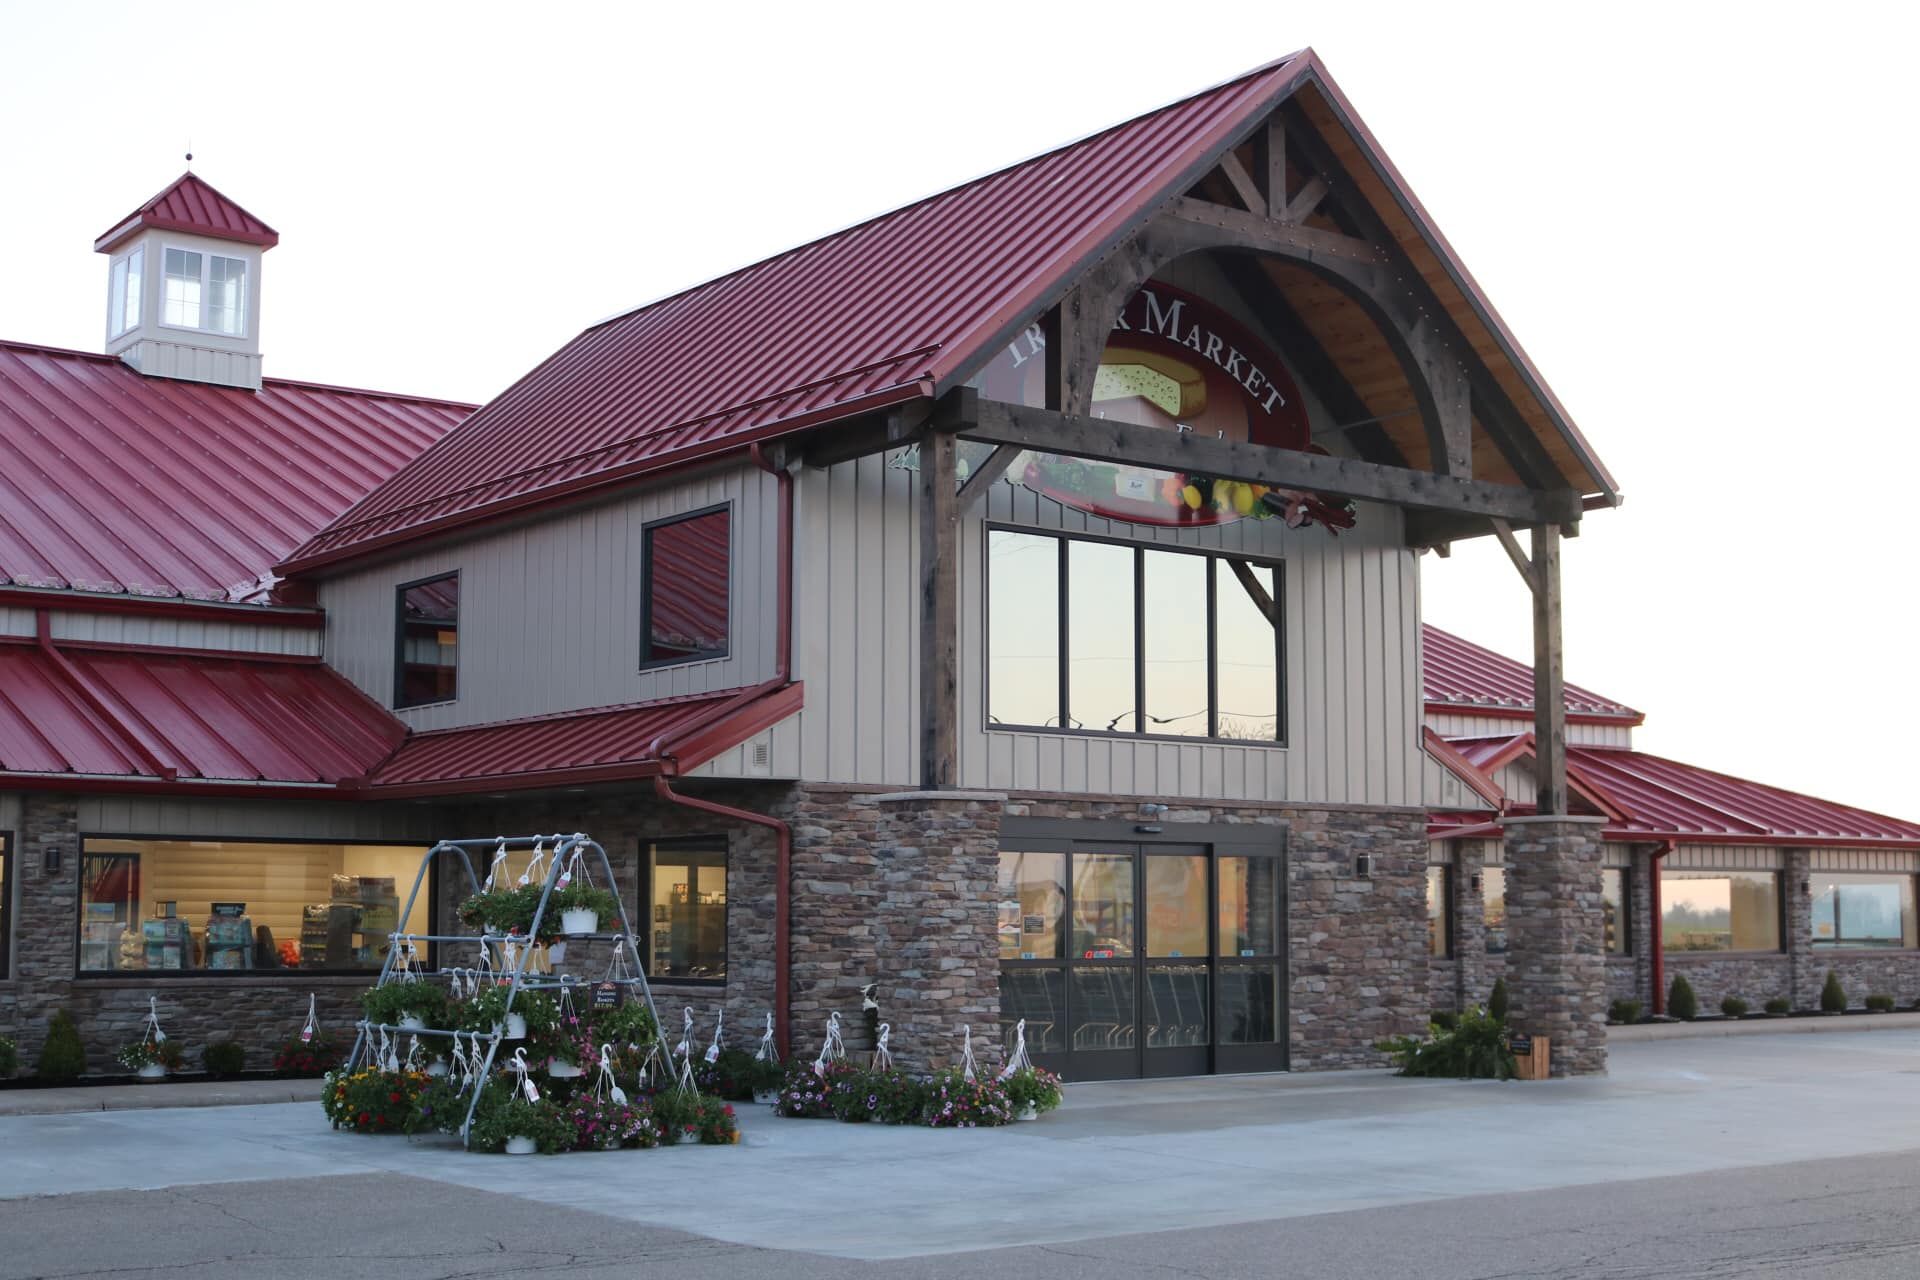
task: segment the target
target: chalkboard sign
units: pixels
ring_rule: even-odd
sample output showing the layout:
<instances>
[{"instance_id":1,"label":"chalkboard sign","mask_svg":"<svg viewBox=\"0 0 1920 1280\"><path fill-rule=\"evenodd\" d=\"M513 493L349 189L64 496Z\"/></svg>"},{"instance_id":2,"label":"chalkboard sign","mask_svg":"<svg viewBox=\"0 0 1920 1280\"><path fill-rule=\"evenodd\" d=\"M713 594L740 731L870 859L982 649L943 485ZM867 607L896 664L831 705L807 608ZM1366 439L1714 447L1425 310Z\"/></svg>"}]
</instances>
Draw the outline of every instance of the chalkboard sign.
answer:
<instances>
[{"instance_id":1,"label":"chalkboard sign","mask_svg":"<svg viewBox=\"0 0 1920 1280\"><path fill-rule=\"evenodd\" d=\"M595 1009L607 1009L619 1007L623 1003L624 990L618 983L608 981L596 984L592 988L591 1007Z\"/></svg>"},{"instance_id":2,"label":"chalkboard sign","mask_svg":"<svg viewBox=\"0 0 1920 1280\"><path fill-rule=\"evenodd\" d=\"M1530 1056L1532 1052L1532 1037L1528 1034L1518 1032L1509 1034L1508 1043L1509 1051L1516 1057Z\"/></svg>"}]
</instances>

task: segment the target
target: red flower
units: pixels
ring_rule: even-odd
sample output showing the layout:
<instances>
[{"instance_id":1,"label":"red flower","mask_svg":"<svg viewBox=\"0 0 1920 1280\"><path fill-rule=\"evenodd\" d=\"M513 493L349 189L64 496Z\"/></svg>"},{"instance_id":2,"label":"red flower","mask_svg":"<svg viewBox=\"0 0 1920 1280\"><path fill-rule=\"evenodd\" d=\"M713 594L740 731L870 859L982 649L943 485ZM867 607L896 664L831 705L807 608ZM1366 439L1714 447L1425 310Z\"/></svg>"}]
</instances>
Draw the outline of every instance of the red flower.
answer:
<instances>
[{"instance_id":1,"label":"red flower","mask_svg":"<svg viewBox=\"0 0 1920 1280\"><path fill-rule=\"evenodd\" d=\"M402 1101L402 1095L398 1092L391 1092L389 1095L389 1101L396 1104Z\"/></svg>"}]
</instances>

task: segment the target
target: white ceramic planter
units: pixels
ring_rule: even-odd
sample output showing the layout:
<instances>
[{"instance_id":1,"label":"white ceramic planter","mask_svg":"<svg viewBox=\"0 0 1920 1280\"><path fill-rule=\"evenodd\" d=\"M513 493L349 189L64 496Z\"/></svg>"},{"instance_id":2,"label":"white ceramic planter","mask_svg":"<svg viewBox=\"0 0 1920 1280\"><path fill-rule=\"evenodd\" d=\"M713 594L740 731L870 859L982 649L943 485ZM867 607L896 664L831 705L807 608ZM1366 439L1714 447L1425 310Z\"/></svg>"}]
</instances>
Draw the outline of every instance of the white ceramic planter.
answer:
<instances>
[{"instance_id":1,"label":"white ceramic planter","mask_svg":"<svg viewBox=\"0 0 1920 1280\"><path fill-rule=\"evenodd\" d=\"M163 1063L151 1062L141 1066L136 1073L138 1079L143 1082L150 1082L164 1079L167 1073L167 1068Z\"/></svg>"},{"instance_id":2,"label":"white ceramic planter","mask_svg":"<svg viewBox=\"0 0 1920 1280\"><path fill-rule=\"evenodd\" d=\"M515 1012L508 1012L505 1018L504 1027L504 1038L510 1040L524 1039L527 1035L527 1026L523 1015Z\"/></svg>"},{"instance_id":3,"label":"white ceramic planter","mask_svg":"<svg viewBox=\"0 0 1920 1280\"><path fill-rule=\"evenodd\" d=\"M1023 1122L1037 1121L1039 1114L1036 1107L1029 1103L1016 1112L1015 1120Z\"/></svg>"},{"instance_id":4,"label":"white ceramic planter","mask_svg":"<svg viewBox=\"0 0 1920 1280\"><path fill-rule=\"evenodd\" d=\"M434 1059L427 1065L426 1074L430 1077L444 1077L448 1070L447 1063L442 1059Z\"/></svg>"},{"instance_id":5,"label":"white ceramic planter","mask_svg":"<svg viewBox=\"0 0 1920 1280\"><path fill-rule=\"evenodd\" d=\"M779 1098L779 1091L775 1089L763 1089L754 1091L754 1103L761 1105L775 1105Z\"/></svg>"},{"instance_id":6,"label":"white ceramic planter","mask_svg":"<svg viewBox=\"0 0 1920 1280\"><path fill-rule=\"evenodd\" d=\"M427 1025L425 1021L420 1015L413 1013L402 1014L396 1026L403 1031L423 1031L427 1029Z\"/></svg>"},{"instance_id":7,"label":"white ceramic planter","mask_svg":"<svg viewBox=\"0 0 1920 1280\"><path fill-rule=\"evenodd\" d=\"M548 958L551 963L560 963L564 961L567 948L566 941L556 941L548 945Z\"/></svg>"},{"instance_id":8,"label":"white ceramic planter","mask_svg":"<svg viewBox=\"0 0 1920 1280\"><path fill-rule=\"evenodd\" d=\"M507 1139L504 1148L506 1154L513 1155L522 1155L535 1154L537 1150L535 1140L529 1137L521 1136L512 1136Z\"/></svg>"},{"instance_id":9,"label":"white ceramic planter","mask_svg":"<svg viewBox=\"0 0 1920 1280\"><path fill-rule=\"evenodd\" d=\"M580 936L597 932L599 925L599 915L591 909L577 908L563 911L561 917L561 928L563 933L572 936Z\"/></svg>"},{"instance_id":10,"label":"white ceramic planter","mask_svg":"<svg viewBox=\"0 0 1920 1280\"><path fill-rule=\"evenodd\" d=\"M552 1078L563 1079L580 1077L583 1073L582 1068L573 1062L562 1059L553 1059L548 1066L548 1073Z\"/></svg>"}]
</instances>

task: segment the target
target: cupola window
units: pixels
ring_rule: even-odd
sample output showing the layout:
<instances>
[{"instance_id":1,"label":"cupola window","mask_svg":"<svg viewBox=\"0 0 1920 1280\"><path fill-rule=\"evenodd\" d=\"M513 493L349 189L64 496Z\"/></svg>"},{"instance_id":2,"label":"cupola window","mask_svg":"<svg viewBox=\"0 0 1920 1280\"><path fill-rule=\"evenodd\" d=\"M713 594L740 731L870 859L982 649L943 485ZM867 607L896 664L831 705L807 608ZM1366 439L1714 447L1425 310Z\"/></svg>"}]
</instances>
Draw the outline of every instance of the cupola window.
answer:
<instances>
[{"instance_id":1,"label":"cupola window","mask_svg":"<svg viewBox=\"0 0 1920 1280\"><path fill-rule=\"evenodd\" d=\"M111 271L109 337L115 337L139 324L141 316L141 290L144 260L144 247L136 247L129 253L113 261Z\"/></svg>"},{"instance_id":2,"label":"cupola window","mask_svg":"<svg viewBox=\"0 0 1920 1280\"><path fill-rule=\"evenodd\" d=\"M199 329L237 337L245 332L246 260L169 247L165 251L165 270L162 321L169 326Z\"/></svg>"}]
</instances>

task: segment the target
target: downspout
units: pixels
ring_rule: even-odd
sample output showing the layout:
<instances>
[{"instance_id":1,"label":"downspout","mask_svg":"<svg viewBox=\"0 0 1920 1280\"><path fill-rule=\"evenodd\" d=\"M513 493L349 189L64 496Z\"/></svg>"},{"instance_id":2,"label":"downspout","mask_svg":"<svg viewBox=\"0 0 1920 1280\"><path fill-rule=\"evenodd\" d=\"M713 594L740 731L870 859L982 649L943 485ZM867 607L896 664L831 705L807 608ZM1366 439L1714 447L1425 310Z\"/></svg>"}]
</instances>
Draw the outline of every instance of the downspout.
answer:
<instances>
[{"instance_id":1,"label":"downspout","mask_svg":"<svg viewBox=\"0 0 1920 1280\"><path fill-rule=\"evenodd\" d=\"M776 840L774 943L774 1007L776 1044L783 1058L790 1055L790 1008L791 828L785 821L760 813L674 792L667 772L653 776L655 795L665 803L698 810L735 821L772 829ZM718 714L722 714L788 682L791 671L791 612L793 560L792 479L788 471L771 465L758 443L749 448L753 463L776 478L778 489L778 557L776 668L771 678L730 698ZM649 753L667 769L672 769L671 745L664 735L653 742Z\"/></svg>"},{"instance_id":2,"label":"downspout","mask_svg":"<svg viewBox=\"0 0 1920 1280\"><path fill-rule=\"evenodd\" d=\"M1662 860L1677 847L1677 842L1668 839L1650 853L1648 865L1649 931L1651 966L1651 1007L1654 1015L1663 1015L1665 1011L1664 946L1662 931L1662 911L1660 869Z\"/></svg>"}]
</instances>

